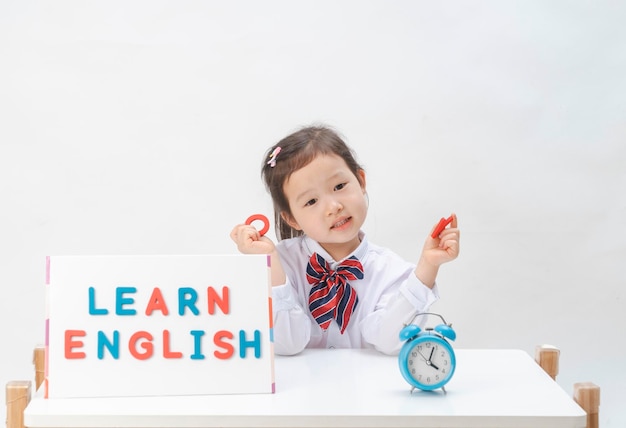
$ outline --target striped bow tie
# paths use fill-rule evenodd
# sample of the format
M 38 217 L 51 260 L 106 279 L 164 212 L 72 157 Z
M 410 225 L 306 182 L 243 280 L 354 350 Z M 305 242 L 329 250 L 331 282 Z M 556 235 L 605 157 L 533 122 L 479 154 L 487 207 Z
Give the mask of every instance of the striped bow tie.
M 309 308 L 313 316 L 322 329 L 326 330 L 333 319 L 338 323 L 342 335 L 346 328 L 352 314 L 358 303 L 357 293 L 347 281 L 363 278 L 363 267 L 357 258 L 353 256 L 345 260 L 333 271 L 327 261 L 315 252 L 311 257 L 307 267 L 307 280 L 313 286 L 309 294 Z

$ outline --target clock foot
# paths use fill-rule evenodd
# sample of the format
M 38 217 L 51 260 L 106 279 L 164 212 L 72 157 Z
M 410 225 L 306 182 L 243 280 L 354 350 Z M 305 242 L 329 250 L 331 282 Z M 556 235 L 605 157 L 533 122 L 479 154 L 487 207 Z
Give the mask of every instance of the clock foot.
M 443 387 L 442 385 L 441 389 L 443 390 L 444 394 L 444 395 L 448 393 L 447 392 L 444 385 Z

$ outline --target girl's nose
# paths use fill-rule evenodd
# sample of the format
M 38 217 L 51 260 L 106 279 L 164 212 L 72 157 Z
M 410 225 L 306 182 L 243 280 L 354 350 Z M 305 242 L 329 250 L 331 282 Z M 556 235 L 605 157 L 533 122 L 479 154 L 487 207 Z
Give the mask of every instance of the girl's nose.
M 328 209 L 328 213 L 329 215 L 333 215 L 339 213 L 343 209 L 343 205 L 337 200 L 333 199 L 329 201 Z

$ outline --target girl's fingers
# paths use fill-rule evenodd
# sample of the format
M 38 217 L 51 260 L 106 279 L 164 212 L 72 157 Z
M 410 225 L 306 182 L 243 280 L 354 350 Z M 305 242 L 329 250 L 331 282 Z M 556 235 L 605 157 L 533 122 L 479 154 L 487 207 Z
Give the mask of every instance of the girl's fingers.
M 431 238 L 436 239 L 440 237 L 440 236 L 445 230 L 450 229 L 457 228 L 458 221 L 457 220 L 456 214 L 452 213 L 449 218 L 441 218 L 439 222 L 431 231 Z
M 459 243 L 458 238 L 455 237 L 443 240 L 440 244 L 440 248 L 446 252 L 449 253 L 447 254 L 453 258 L 454 258 L 458 255 L 459 251 Z
M 449 228 L 444 230 L 440 236 L 440 238 L 442 242 L 446 240 L 447 239 L 454 239 L 458 240 L 460 237 L 460 230 L 455 228 Z
M 453 220 L 452 221 L 450 225 L 453 229 L 458 227 L 458 223 L 456 214 L 454 213 L 452 213 Z
M 231 233 L 231 239 L 237 243 L 239 247 L 248 246 L 254 241 L 258 241 L 260 237 L 257 229 L 251 226 L 247 225 L 237 225 Z

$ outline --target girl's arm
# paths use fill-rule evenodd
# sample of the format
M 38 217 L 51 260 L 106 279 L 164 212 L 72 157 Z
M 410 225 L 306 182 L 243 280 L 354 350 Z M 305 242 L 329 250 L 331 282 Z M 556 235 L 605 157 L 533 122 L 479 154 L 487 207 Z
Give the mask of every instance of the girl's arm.
M 237 245 L 239 251 L 244 254 L 267 254 L 271 257 L 270 280 L 272 287 L 272 301 L 274 316 L 274 349 L 277 354 L 286 355 L 291 355 L 299 353 L 306 347 L 310 337 L 310 321 L 307 314 L 297 305 L 291 284 L 287 283 L 286 275 L 276 246 L 269 238 L 260 235 L 257 229 L 250 225 L 240 224 L 235 227 L 230 234 L 231 238 Z
M 276 286 L 285 284 L 286 278 L 276 247 L 272 240 L 264 236 L 261 236 L 256 228 L 250 225 L 241 224 L 234 227 L 230 235 L 232 240 L 236 243 L 239 251 L 244 254 L 268 254 L 271 258 L 271 285 Z
M 396 354 L 402 345 L 398 336 L 400 331 L 417 313 L 426 312 L 429 308 L 438 298 L 438 292 L 434 287 L 440 265 L 444 263 L 455 259 L 459 253 L 459 232 L 456 215 L 453 214 L 453 220 L 450 228 L 446 229 L 436 238 L 428 237 L 426 241 L 419 261 L 414 270 L 414 276 L 406 279 L 381 307 L 366 318 L 363 325 L 364 339 L 380 351 L 387 354 Z M 423 316 L 419 321 L 422 327 L 427 320 Z
M 275 249 L 273 252 L 269 254 L 271 258 L 271 268 L 270 266 L 271 274 L 271 286 L 274 287 L 279 286 L 285 284 L 286 280 L 286 276 L 279 257 L 278 253 Z
M 429 235 L 425 243 L 419 260 L 415 270 L 415 276 L 425 285 L 430 288 L 434 287 L 439 268 L 442 264 L 453 260 L 459 255 L 459 243 L 460 233 L 456 215 L 452 214 L 453 219 L 450 228 L 444 229 L 438 237 L 433 238 Z
M 379 351 L 386 354 L 393 355 L 398 353 L 402 344 L 399 337 L 400 330 L 415 317 L 417 313 L 427 312 L 429 308 L 439 297 L 436 286 L 432 289 L 424 285 L 414 276 L 412 272 L 408 271 L 404 281 L 393 289 L 397 290 L 390 294 L 384 295 L 378 303 L 378 309 L 371 313 L 362 321 L 361 328 L 364 340 L 373 346 Z M 422 316 L 419 320 L 421 327 L 428 320 Z
M 307 312 L 297 303 L 297 299 L 292 286 L 289 282 L 283 286 L 274 287 L 272 290 L 272 303 L 274 315 L 274 350 L 277 355 L 294 355 L 300 353 L 306 347 L 310 340 L 311 334 L 311 322 Z

